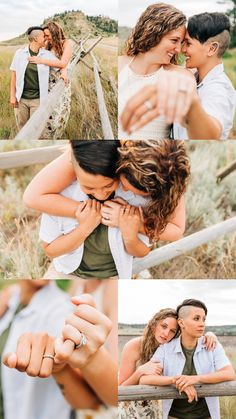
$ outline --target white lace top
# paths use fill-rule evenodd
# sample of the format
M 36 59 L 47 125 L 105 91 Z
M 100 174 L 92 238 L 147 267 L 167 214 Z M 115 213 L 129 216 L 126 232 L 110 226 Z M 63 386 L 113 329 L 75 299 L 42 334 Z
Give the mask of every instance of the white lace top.
M 147 75 L 138 75 L 131 69 L 130 65 L 134 58 L 132 58 L 130 62 L 122 68 L 119 74 L 119 100 L 118 104 L 119 108 L 119 118 L 127 102 L 131 97 L 146 85 L 155 84 L 159 76 L 160 72 L 165 71 L 162 67 L 155 72 Z M 118 135 L 119 139 L 133 139 L 137 140 L 148 139 L 165 139 L 170 137 L 170 126 L 166 124 L 164 116 L 159 116 L 137 131 L 129 135 L 123 131 L 119 120 L 118 125 L 119 131 Z

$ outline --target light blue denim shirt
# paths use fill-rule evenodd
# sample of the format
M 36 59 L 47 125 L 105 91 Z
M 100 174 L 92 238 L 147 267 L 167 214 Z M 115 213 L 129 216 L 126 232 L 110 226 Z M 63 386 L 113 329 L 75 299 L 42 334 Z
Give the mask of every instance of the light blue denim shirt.
M 172 376 L 181 375 L 186 361 L 184 354 L 182 350 L 181 342 L 179 337 L 165 344 L 159 346 L 152 358 L 152 359 L 161 363 L 163 370 L 163 376 Z M 212 373 L 230 364 L 230 362 L 226 355 L 222 345 L 218 342 L 215 349 L 212 351 L 208 351 L 205 347 L 203 341 L 203 337 L 198 339 L 198 343 L 193 358 L 194 364 L 198 375 Z M 212 419 L 220 419 L 219 397 L 206 397 L 205 399 Z M 163 400 L 163 419 L 167 419 L 174 399 L 170 399 L 168 400 Z
M 16 96 L 18 103 L 21 98 L 23 92 L 24 86 L 24 78 L 26 69 L 29 62 L 28 59 L 30 56 L 29 50 L 29 46 L 22 48 L 17 50 L 14 56 L 11 65 L 9 69 L 16 72 Z M 40 101 L 40 105 L 47 98 L 48 92 L 49 75 L 50 67 L 46 65 L 42 64 L 37 64 L 38 74 L 39 79 Z M 38 53 L 38 57 L 45 59 L 53 60 L 57 59 L 55 55 L 51 52 L 43 48 L 41 48 Z

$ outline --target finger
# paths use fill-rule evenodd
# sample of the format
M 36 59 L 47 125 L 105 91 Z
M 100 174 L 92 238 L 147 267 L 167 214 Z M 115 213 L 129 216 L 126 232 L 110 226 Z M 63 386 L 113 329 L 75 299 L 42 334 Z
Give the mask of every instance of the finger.
M 32 342 L 30 360 L 29 364 L 26 370 L 27 375 L 34 377 L 38 376 L 40 372 L 41 366 L 43 360 L 42 358 L 44 354 L 47 342 L 48 335 L 43 333 L 41 334 L 37 334 L 32 336 Z
M 156 107 L 158 111 L 159 115 L 163 115 L 165 113 L 167 97 L 168 87 L 167 78 L 163 72 L 163 77 L 157 83 L 157 87 L 156 85 L 157 91 L 157 98 Z
M 31 351 L 31 344 L 32 336 L 30 333 L 26 333 L 23 335 L 19 337 L 17 344 L 17 351 L 16 349 L 17 362 L 16 369 L 22 372 L 26 371 L 30 361 Z
M 146 86 L 143 88 L 128 101 L 121 116 L 121 123 L 124 130 L 125 132 L 136 109 L 142 105 L 144 101 L 149 99 L 150 96 L 152 96 L 153 90 L 153 86 Z
M 45 378 L 49 377 L 52 373 L 54 362 L 55 361 L 51 358 L 43 358 L 42 361 L 39 375 L 41 378 Z M 45 350 L 43 355 L 48 355 L 54 357 L 55 353 L 54 346 L 54 338 L 50 337 L 49 338 L 47 342 Z
M 128 133 L 132 133 L 139 130 L 140 129 L 144 126 L 146 125 L 155 118 L 160 115 L 159 111 L 157 107 L 156 106 L 153 110 L 147 113 L 139 120 L 134 124 L 130 124 L 127 130 Z
M 181 121 L 186 115 L 189 110 L 191 104 L 192 98 L 192 90 L 191 86 L 186 86 L 186 92 L 179 91 L 178 99 L 177 104 L 176 110 L 175 117 L 174 121 L 177 122 L 181 122 Z
M 145 103 L 145 102 L 141 104 L 139 105 L 141 106 L 137 107 L 132 116 L 127 127 L 127 130 L 132 126 L 136 124 L 139 121 L 147 116 L 156 106 L 156 91 L 154 90 L 151 96 L 148 97 L 148 102 L 150 105 L 150 109 L 148 109 L 146 104 Z
M 87 201 L 85 201 L 80 203 L 79 203 L 78 207 L 76 211 L 77 214 L 77 212 L 80 213 L 84 210 L 85 206 L 86 208 Z
M 59 338 L 55 340 L 55 349 L 56 353 L 55 355 L 54 362 L 57 364 L 68 362 L 73 352 L 75 347 L 74 342 L 73 342 L 70 340 L 63 341 L 63 339 Z
M 79 305 L 81 306 L 78 306 L 74 313 L 69 314 L 66 320 L 68 319 L 72 319 L 72 321 L 77 320 L 82 320 L 92 325 L 101 324 L 106 323 L 106 321 L 107 317 L 102 313 L 95 308 L 91 306 L 83 304 Z M 67 323 L 71 324 L 70 323 L 69 320 Z
M 101 222 L 103 223 L 101 224 L 108 226 L 109 227 L 113 227 L 114 225 L 112 221 L 110 220 L 105 219 L 107 218 L 102 218 Z
M 4 355 L 2 361 L 4 365 L 10 368 L 16 368 L 17 362 L 17 357 L 15 353 L 11 352 L 9 353 Z
M 81 333 L 75 328 L 69 324 L 67 324 L 63 327 L 62 332 L 62 336 L 65 342 L 68 339 L 74 342 L 75 345 L 77 345 L 80 343 L 81 339 Z
M 177 78 L 171 78 L 168 84 L 168 90 L 165 107 L 165 113 L 167 125 L 173 123 L 176 111 L 177 102 L 178 92 L 178 81 L 175 79 Z
M 85 304 L 89 305 L 93 307 L 97 307 L 96 306 L 95 302 L 93 298 L 90 294 L 83 293 L 85 294 L 78 295 L 80 296 L 75 296 L 71 297 L 71 300 L 74 305 L 79 306 L 81 304 Z

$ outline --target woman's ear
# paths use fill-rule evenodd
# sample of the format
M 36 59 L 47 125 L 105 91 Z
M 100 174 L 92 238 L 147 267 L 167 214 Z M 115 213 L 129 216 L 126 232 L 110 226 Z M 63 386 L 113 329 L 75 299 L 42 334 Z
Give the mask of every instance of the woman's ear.
M 178 318 L 178 321 L 177 319 L 180 329 L 183 329 L 184 327 L 184 322 L 182 318 Z
M 208 52 L 208 56 L 212 56 L 216 54 L 218 51 L 219 47 L 219 43 L 216 41 L 212 42 L 211 42 Z

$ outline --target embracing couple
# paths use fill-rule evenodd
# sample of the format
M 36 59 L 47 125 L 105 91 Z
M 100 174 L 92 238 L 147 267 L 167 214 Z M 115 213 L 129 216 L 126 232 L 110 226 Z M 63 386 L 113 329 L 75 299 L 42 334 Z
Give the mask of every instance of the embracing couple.
M 159 240 L 174 241 L 182 237 L 185 229 L 185 210 L 184 197 L 190 170 L 190 165 L 183 142 L 166 140 L 131 142 L 83 140 L 70 142 L 70 149 L 39 172 L 27 188 L 24 195 L 26 205 L 44 213 L 41 220 L 40 235 L 46 255 L 53 261 L 50 269 L 45 275 L 46 279 L 64 278 L 73 279 L 81 278 L 86 279 L 130 279 L 132 275 L 132 267 L 133 257 L 143 257 L 148 254 L 153 243 Z
M 159 3 L 148 6 L 140 17 L 127 42 L 119 63 L 119 138 L 142 139 L 161 139 L 165 138 L 186 139 L 227 139 L 233 124 L 236 98 L 235 90 L 231 82 L 224 72 L 222 57 L 230 42 L 230 20 L 224 13 L 203 13 L 193 16 L 188 20 L 186 29 L 186 18 L 183 13 L 171 5 Z M 185 68 L 177 65 L 178 55 L 182 52 L 185 57 Z
M 30 118 L 39 106 L 43 104 L 47 98 L 48 94 L 60 78 L 63 78 L 65 82 L 65 87 L 55 109 L 48 119 L 46 126 L 41 136 L 42 139 L 52 138 L 56 139 L 62 137 L 64 131 L 68 121 L 70 112 L 71 88 L 68 78 L 67 71 L 67 67 L 71 60 L 73 53 L 73 41 L 66 38 L 64 32 L 57 22 L 49 22 L 43 27 L 37 26 L 31 27 L 27 30 L 27 34 L 29 42 L 28 46 L 18 49 L 15 54 L 10 68 L 12 73 L 11 79 L 10 98 L 10 104 L 14 108 L 17 127 L 19 131 Z
M 216 336 L 210 332 L 205 334 L 205 324 L 208 310 L 204 302 L 194 299 L 186 299 L 174 310 L 169 308 L 163 309 L 154 315 L 146 327 L 142 336 L 132 339 L 125 345 L 122 353 L 120 373 L 120 384 L 123 386 L 143 384 L 161 386 L 174 385 L 180 393 L 185 393 L 188 398 L 171 400 L 163 400 L 161 409 L 160 402 L 144 400 L 145 401 L 121 402 L 119 406 L 119 417 L 123 419 L 128 418 L 144 418 L 148 417 L 168 419 L 220 419 L 219 401 L 217 397 L 198 397 L 196 384 L 211 384 L 234 380 L 236 376 L 232 366 Z

